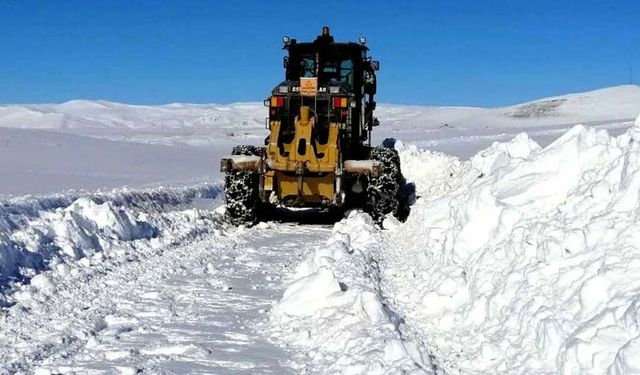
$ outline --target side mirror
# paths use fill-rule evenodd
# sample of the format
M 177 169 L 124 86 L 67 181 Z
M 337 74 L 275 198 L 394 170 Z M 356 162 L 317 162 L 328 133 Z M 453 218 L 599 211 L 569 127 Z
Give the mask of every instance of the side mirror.
M 378 71 L 380 67 L 380 62 L 376 60 L 374 60 L 370 62 L 371 66 L 374 71 Z

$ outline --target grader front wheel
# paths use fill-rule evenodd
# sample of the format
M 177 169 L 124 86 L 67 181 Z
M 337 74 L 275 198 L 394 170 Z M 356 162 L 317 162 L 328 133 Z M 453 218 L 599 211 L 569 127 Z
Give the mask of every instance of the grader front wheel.
M 391 148 L 381 147 L 376 147 L 371 150 L 369 159 L 379 161 L 381 165 L 379 175 L 370 177 L 367 189 L 367 203 L 365 208 L 376 222 L 381 225 L 386 215 L 392 213 L 397 215 L 402 199 L 402 193 L 401 189 L 402 181 L 402 176 L 400 168 L 400 159 L 396 150 Z
M 228 221 L 235 225 L 246 224 L 251 225 L 256 223 L 259 219 L 259 174 L 255 171 L 231 171 L 226 174 L 224 188 L 226 200 L 226 217 Z M 259 156 L 261 152 L 260 148 L 253 146 L 243 146 L 235 146 L 231 155 Z

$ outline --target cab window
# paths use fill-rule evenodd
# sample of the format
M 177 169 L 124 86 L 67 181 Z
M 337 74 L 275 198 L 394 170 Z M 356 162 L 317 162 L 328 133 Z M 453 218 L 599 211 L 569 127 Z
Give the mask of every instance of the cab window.
M 337 81 L 347 83 L 350 85 L 353 85 L 353 62 L 350 60 L 344 60 L 340 61 L 325 61 L 322 65 L 321 76 L 321 80 L 324 82 Z
M 353 64 L 352 60 L 345 60 L 341 62 L 340 67 L 340 80 L 347 83 L 352 86 L 353 84 Z
M 315 60 L 311 57 L 306 57 L 301 60 L 301 76 L 304 77 L 314 77 L 316 74 L 315 64 Z

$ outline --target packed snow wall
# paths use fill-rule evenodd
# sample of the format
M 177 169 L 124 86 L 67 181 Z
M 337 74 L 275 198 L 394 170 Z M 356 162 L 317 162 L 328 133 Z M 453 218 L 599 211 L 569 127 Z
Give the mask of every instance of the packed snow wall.
M 417 184 L 418 190 L 434 193 L 416 202 L 407 223 L 398 224 L 386 234 L 390 247 L 381 264 L 383 289 L 417 335 L 442 363 L 445 369 L 467 373 L 620 373 L 640 373 L 640 122 L 623 135 L 615 137 L 588 127 L 576 126 L 547 147 L 541 148 L 524 134 L 507 143 L 497 143 L 464 163 L 452 163 L 462 174 L 443 179 L 425 178 L 425 168 L 412 170 L 411 165 L 430 165 L 438 155 L 406 149 L 402 153 L 407 179 L 423 182 Z
M 169 215 L 179 215 L 178 209 L 200 199 L 213 199 L 219 196 L 221 189 L 220 185 L 202 184 L 189 187 L 175 188 L 157 188 L 133 190 L 121 189 L 103 193 L 83 194 L 71 193 L 37 197 L 27 196 L 0 201 L 0 289 L 4 289 L 10 282 L 25 283 L 42 270 L 54 268 L 65 263 L 75 263 L 84 258 L 106 250 L 139 240 L 147 240 L 168 234 L 167 230 L 178 224 L 169 220 Z

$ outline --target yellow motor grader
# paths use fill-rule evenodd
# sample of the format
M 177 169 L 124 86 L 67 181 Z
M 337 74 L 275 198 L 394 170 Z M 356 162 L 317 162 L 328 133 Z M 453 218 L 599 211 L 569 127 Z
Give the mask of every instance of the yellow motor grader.
M 371 131 L 379 122 L 373 115 L 376 105 L 374 98 L 377 86 L 376 78 L 379 62 L 367 57 L 366 38 L 360 38 L 359 42 L 337 43 L 330 34 L 328 27 L 324 27 L 321 34 L 313 42 L 301 43 L 287 37 L 282 38 L 289 55 L 283 58 L 286 71 L 285 80 L 274 88 L 270 97 L 264 102 L 269 112 L 267 123 L 269 133 L 264 146 L 243 145 L 234 147 L 232 155 L 221 160 L 221 171 L 225 173 L 226 216 L 234 224 L 252 224 L 261 219 L 261 213 L 270 206 L 364 208 L 379 224 L 388 213 L 403 215 L 402 182 L 398 153 L 392 148 L 371 146 Z

